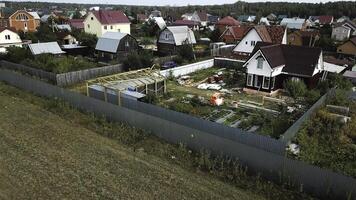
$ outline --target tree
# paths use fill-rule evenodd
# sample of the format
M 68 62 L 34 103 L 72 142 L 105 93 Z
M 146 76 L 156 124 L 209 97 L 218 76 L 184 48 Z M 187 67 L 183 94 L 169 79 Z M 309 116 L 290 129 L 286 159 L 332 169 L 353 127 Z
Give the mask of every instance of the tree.
M 192 45 L 187 42 L 183 42 L 185 43 L 178 48 L 178 52 L 179 56 L 180 56 L 184 59 L 189 60 L 187 61 L 191 61 L 195 59 L 195 57 Z
M 211 32 L 209 37 L 212 42 L 218 42 L 220 38 L 221 34 L 219 30 L 219 29 L 216 28 L 216 29 Z

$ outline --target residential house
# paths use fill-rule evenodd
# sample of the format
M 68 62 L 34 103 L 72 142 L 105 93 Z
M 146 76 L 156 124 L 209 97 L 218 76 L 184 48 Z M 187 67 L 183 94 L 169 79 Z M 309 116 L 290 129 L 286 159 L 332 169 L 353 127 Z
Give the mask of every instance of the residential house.
M 208 24 L 213 25 L 217 23 L 220 19 L 220 17 L 219 16 L 211 15 L 208 14 Z
M 161 11 L 157 10 L 153 10 L 152 12 L 151 10 L 151 13 L 149 17 L 149 18 L 158 17 L 162 17 L 162 15 Z
M 22 47 L 22 41 L 20 37 L 17 33 L 15 29 L 6 27 L 4 28 L 0 28 L 0 53 L 2 53 L 6 52 L 6 48 L 9 47 L 15 46 L 16 47 Z
M 262 91 L 270 94 L 280 89 L 283 89 L 283 84 L 285 81 L 290 79 L 296 81 L 304 81 L 308 88 L 312 88 L 316 86 L 323 72 L 323 58 L 321 48 L 316 48 L 301 46 L 297 46 L 281 44 L 268 44 L 258 43 L 250 57 L 243 66 L 246 67 L 246 91 Z
M 338 23 L 333 26 L 332 31 L 331 38 L 338 41 L 344 41 L 348 40 L 351 36 L 356 35 L 356 24 L 349 20 L 345 20 L 344 22 Z
M 277 21 L 277 16 L 275 14 L 271 13 L 272 14 L 269 14 L 266 18 L 270 21 Z
M 71 19 L 70 21 L 69 19 L 69 24 L 72 28 L 82 30 L 84 30 L 84 19 Z
M 94 34 L 98 37 L 102 36 L 104 33 L 109 32 L 118 32 L 130 34 L 130 22 L 126 15 L 123 12 L 119 11 L 104 10 L 101 10 L 97 11 L 91 11 L 87 16 L 84 21 L 84 32 Z
M 341 45 L 337 47 L 337 53 L 343 54 L 347 55 L 356 56 L 356 37 L 354 37 L 350 39 Z
M 67 45 L 78 44 L 77 40 L 72 34 L 65 32 L 57 32 L 57 38 L 60 42 L 61 45 Z
M 271 24 L 272 23 L 268 20 L 269 19 L 265 17 L 261 17 L 259 23 L 261 25 L 265 25 L 270 26 Z
M 160 31 L 161 30 L 162 30 L 166 28 L 167 26 L 165 20 L 161 17 L 153 17 L 152 20 L 156 25 Z
M 54 27 L 57 31 L 64 32 L 71 32 L 72 30 L 70 25 L 68 24 L 55 24 Z
M 256 20 L 256 16 L 248 15 L 239 15 L 237 20 L 241 22 L 247 22 L 251 23 L 255 21 Z
M 4 28 L 9 27 L 9 17 L 12 13 L 12 12 L 9 8 L 3 7 L 4 8 L 0 8 L 0 28 Z
M 164 29 L 160 34 L 157 43 L 158 52 L 161 54 L 168 55 L 176 54 L 179 47 L 185 44 L 196 44 L 196 40 L 194 34 L 194 33 L 189 27 L 185 26 L 169 26 Z
M 284 18 L 288 18 L 288 15 L 278 15 L 277 18 L 278 21 L 282 21 Z
M 232 26 L 236 26 L 240 25 L 240 22 L 235 19 L 234 18 L 230 16 L 227 16 L 218 21 L 215 25 L 221 33 L 227 29 L 225 28 Z
M 312 22 L 316 24 L 321 26 L 326 25 L 331 25 L 334 21 L 334 17 L 329 15 L 324 15 L 322 16 L 311 16 L 310 15 L 309 20 Z
M 287 30 L 285 27 L 281 26 L 267 26 L 259 25 L 252 28 L 247 32 L 246 33 L 242 39 L 236 46 L 233 50 L 233 55 L 237 58 L 243 60 L 247 59 L 250 55 L 258 42 L 261 42 L 277 44 L 287 44 Z
M 191 20 L 177 20 L 171 25 L 176 26 L 187 26 L 191 29 L 195 31 L 199 30 L 200 26 L 200 22 Z
M 25 10 L 18 10 L 9 17 L 9 26 L 14 28 L 18 31 L 29 32 L 35 32 L 40 25 L 40 18 L 36 12 L 28 12 Z
M 206 27 L 208 24 L 208 14 L 204 11 L 196 11 L 193 13 L 187 13 L 182 15 L 182 20 L 185 21 L 192 21 L 197 23 L 202 27 Z
M 289 29 L 294 29 L 301 30 L 306 28 L 307 26 L 306 20 L 304 19 L 299 18 L 295 17 L 296 18 L 284 18 L 280 23 L 281 26 L 285 26 Z
M 102 60 L 121 60 L 127 56 L 130 52 L 136 52 L 139 48 L 139 47 L 138 43 L 134 37 L 129 34 L 125 33 L 117 32 L 106 32 L 100 37 L 99 37 L 95 50 L 97 51 L 99 59 Z
M 316 41 L 317 41 L 320 39 L 320 35 L 319 31 L 315 30 L 296 30 L 298 31 L 294 31 L 288 34 L 287 43 L 291 45 L 304 46 L 306 46 L 313 47 Z
M 57 55 L 64 54 L 65 52 L 61 50 L 61 49 L 57 42 L 47 42 L 45 43 L 33 43 L 28 45 L 29 48 L 32 54 L 32 55 L 49 54 Z
M 339 18 L 338 18 L 336 22 L 337 23 L 341 23 L 347 20 L 349 20 L 351 19 L 347 16 L 343 16 Z
M 227 44 L 236 44 L 242 40 L 242 39 L 246 34 L 253 26 L 245 25 L 241 24 L 243 25 L 233 26 L 227 27 L 220 37 L 220 40 Z

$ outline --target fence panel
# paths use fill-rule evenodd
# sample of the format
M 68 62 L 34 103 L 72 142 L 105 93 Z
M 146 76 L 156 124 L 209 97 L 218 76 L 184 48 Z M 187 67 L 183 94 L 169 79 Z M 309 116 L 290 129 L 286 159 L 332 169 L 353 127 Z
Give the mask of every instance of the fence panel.
M 206 69 L 214 66 L 214 59 L 210 59 L 208 60 L 207 60 L 195 63 L 177 67 L 175 68 L 160 71 L 160 74 L 163 76 L 167 77 L 172 73 L 173 76 L 176 77 L 189 74 L 202 69 Z
M 103 76 L 109 75 L 122 72 L 124 67 L 120 64 L 117 65 L 107 66 L 89 69 L 59 74 L 56 75 L 57 85 L 61 86 L 65 86 L 77 83 L 83 82 L 83 81 L 98 77 Z
M 219 67 L 228 68 L 235 68 L 243 65 L 244 63 L 244 61 L 237 60 L 233 59 L 225 58 L 215 58 L 214 61 L 214 65 Z
M 85 111 L 92 112 L 98 116 L 106 116 L 109 120 L 127 123 L 139 128 L 144 129 L 171 143 L 185 143 L 190 148 L 197 150 L 206 149 L 211 151 L 216 154 L 221 154 L 234 157 L 239 159 L 240 163 L 249 167 L 249 170 L 260 174 L 268 179 L 278 181 L 281 177 L 297 186 L 303 186 L 303 190 L 324 198 L 347 199 L 356 199 L 356 180 L 352 178 L 310 165 L 300 161 L 289 159 L 281 155 L 269 152 L 259 148 L 248 145 L 226 138 L 220 137 L 216 134 L 179 124 L 161 117 L 152 115 L 152 113 L 146 113 L 138 110 L 121 107 L 92 98 L 52 85 L 17 74 L 8 70 L 0 69 L 0 80 L 8 83 L 12 85 L 45 97 L 57 97 L 69 102 L 72 106 Z M 349 195 L 353 192 L 352 196 Z

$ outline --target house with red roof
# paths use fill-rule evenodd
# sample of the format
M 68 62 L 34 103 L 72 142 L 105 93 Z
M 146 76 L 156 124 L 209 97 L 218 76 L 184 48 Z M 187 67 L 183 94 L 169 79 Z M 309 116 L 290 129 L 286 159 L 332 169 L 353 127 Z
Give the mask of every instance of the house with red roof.
M 130 34 L 130 24 L 131 24 L 128 18 L 122 11 L 104 10 L 100 10 L 96 11 L 90 11 L 84 21 L 84 32 L 94 34 L 98 37 L 102 36 L 104 33 L 109 32 L 118 32 Z
M 242 24 L 242 25 L 235 26 L 231 26 L 227 27 L 220 37 L 220 40 L 228 44 L 236 44 L 242 40 L 242 39 L 245 35 L 253 26 L 247 25 Z
M 252 52 L 258 42 L 262 42 L 276 44 L 287 44 L 287 28 L 283 26 L 272 26 L 258 25 L 249 29 L 245 34 L 241 40 L 236 46 L 233 50 L 233 55 L 238 59 L 244 60 L 248 58 Z
M 232 26 L 236 26 L 240 25 L 240 22 L 235 19 L 234 18 L 230 16 L 227 16 L 225 17 L 220 20 L 215 24 L 216 26 L 220 31 L 221 32 L 225 31 L 226 28 Z
M 318 24 L 322 26 L 325 25 L 331 25 L 334 21 L 334 17 L 330 15 L 324 15 L 320 16 L 311 16 L 310 15 L 309 20 L 316 24 Z
M 84 30 L 84 19 L 70 19 L 69 21 L 69 25 L 73 28 L 81 30 Z

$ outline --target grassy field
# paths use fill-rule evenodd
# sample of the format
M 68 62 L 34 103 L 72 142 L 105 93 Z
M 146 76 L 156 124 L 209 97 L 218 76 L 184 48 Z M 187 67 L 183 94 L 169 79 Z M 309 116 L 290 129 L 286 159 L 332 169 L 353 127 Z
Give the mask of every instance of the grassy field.
M 127 148 L 115 141 L 102 136 L 73 121 L 54 114 L 39 106 L 15 96 L 6 94 L 7 86 L 1 85 L 0 112 L 0 199 L 69 199 L 155 199 L 159 198 L 167 199 L 264 199 L 263 197 L 234 187 L 213 178 L 196 173 L 190 172 L 167 161 L 139 150 L 135 151 Z
M 90 114 L 84 114 L 70 107 L 63 102 L 41 98 L 0 83 L 0 139 L 0 199 L 171 199 L 311 199 L 311 197 L 293 190 L 286 184 L 278 185 L 264 180 L 258 176 L 251 176 L 247 174 L 247 168 L 242 168 L 235 161 L 210 157 L 208 152 L 192 152 L 183 145 L 172 145 L 142 131 L 123 124 L 107 122 Z

